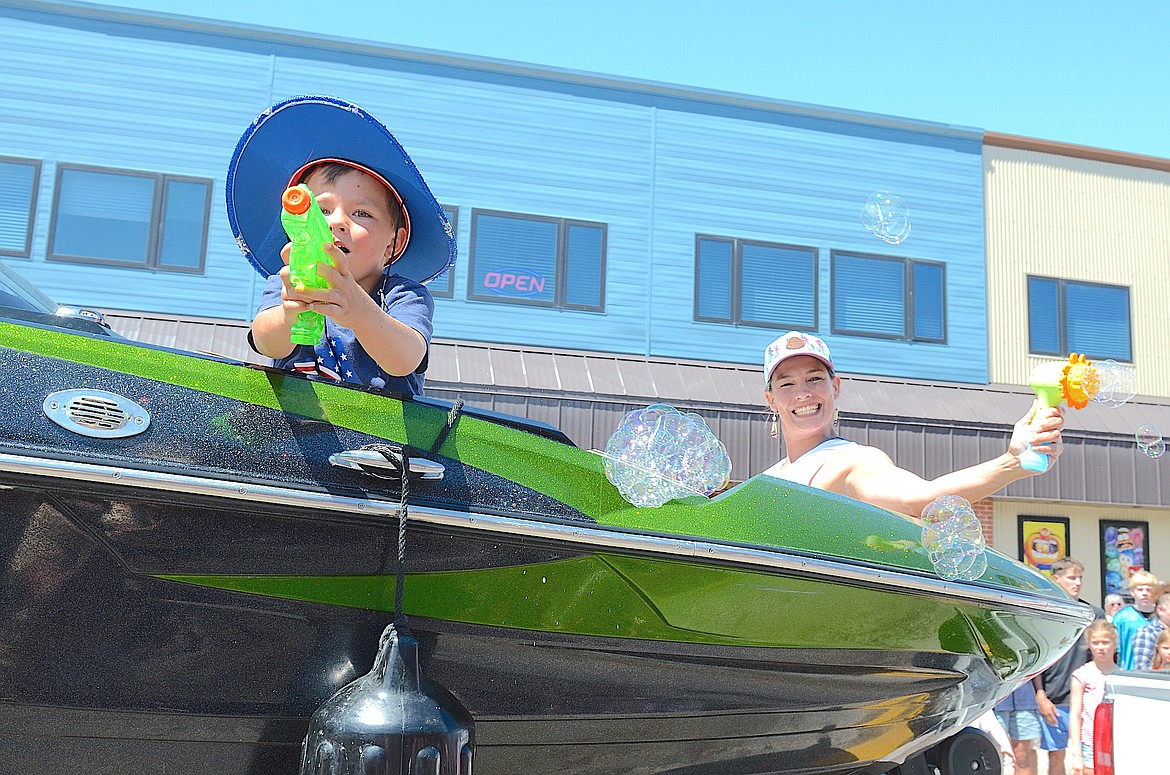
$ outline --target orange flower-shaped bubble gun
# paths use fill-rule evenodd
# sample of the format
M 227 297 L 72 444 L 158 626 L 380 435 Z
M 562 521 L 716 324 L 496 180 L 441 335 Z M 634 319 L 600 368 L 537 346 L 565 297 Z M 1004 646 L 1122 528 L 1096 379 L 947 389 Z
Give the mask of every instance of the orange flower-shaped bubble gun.
M 1072 353 L 1067 362 L 1051 362 L 1038 365 L 1031 373 L 1030 382 L 1040 408 L 1045 409 L 1055 407 L 1065 403 L 1078 410 L 1084 407 L 1100 390 L 1100 376 L 1097 370 L 1083 354 Z M 1046 472 L 1049 464 L 1048 456 L 1034 451 L 1029 447 L 1021 456 L 1021 465 L 1029 471 Z

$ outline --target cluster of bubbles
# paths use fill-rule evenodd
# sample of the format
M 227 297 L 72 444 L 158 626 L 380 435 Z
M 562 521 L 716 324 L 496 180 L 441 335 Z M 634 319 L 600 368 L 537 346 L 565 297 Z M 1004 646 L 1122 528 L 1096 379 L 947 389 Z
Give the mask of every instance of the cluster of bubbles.
M 1146 424 L 1139 427 L 1135 433 L 1135 438 L 1138 448 L 1148 456 L 1154 459 L 1160 458 L 1166 452 L 1166 445 L 1159 427 L 1152 424 Z
M 1138 388 L 1136 372 L 1132 367 L 1120 364 L 1111 359 L 1094 363 L 1098 381 L 1098 393 L 1091 399 L 1113 409 L 1127 402 L 1136 395 Z M 1166 452 L 1166 445 L 1159 426 L 1151 424 L 1143 424 L 1134 433 L 1135 441 L 1138 449 L 1151 458 L 1158 459 Z
M 685 414 L 666 404 L 653 405 L 627 413 L 609 439 L 604 454 L 606 475 L 627 501 L 636 506 L 655 507 L 673 499 L 696 495 L 707 495 L 721 488 L 729 480 L 731 465 L 726 449 L 699 415 L 692 413 Z
M 1136 371 L 1131 367 L 1119 363 L 1113 360 L 1097 361 L 1092 365 L 1096 372 L 1097 384 L 1097 393 L 1091 397 L 1093 401 L 1112 408 L 1120 406 L 1134 397 L 1138 388 Z
M 970 581 L 980 578 L 987 569 L 986 548 L 981 525 L 968 501 L 958 496 L 944 494 L 931 502 L 923 511 L 922 545 L 926 550 L 937 574 L 944 579 Z
M 875 236 L 890 244 L 900 244 L 910 235 L 909 207 L 898 196 L 885 191 L 878 191 L 868 197 L 860 215 L 861 224 Z

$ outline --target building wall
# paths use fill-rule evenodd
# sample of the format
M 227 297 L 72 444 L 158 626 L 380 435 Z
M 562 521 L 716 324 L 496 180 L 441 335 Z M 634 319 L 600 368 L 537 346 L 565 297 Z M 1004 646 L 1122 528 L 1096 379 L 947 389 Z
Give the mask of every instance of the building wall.
M 1021 559 L 1018 518 L 1022 515 L 1036 517 L 1062 517 L 1070 520 L 1069 555 L 1084 563 L 1085 571 L 1081 598 L 1100 605 L 1103 597 L 1101 520 L 1124 522 L 1147 522 L 1149 526 L 1147 541 L 1150 552 L 1145 564 L 1146 568 L 1163 580 L 1170 579 L 1170 553 L 1165 548 L 1170 545 L 1170 509 L 1134 508 L 1105 504 L 1013 500 L 1006 498 L 994 498 L 994 548 L 1013 558 Z
M 919 122 L 470 59 L 156 15 L 23 1 L 18 8 L 0 5 L 0 154 L 43 159 L 32 257 L 8 261 L 59 301 L 98 307 L 244 320 L 250 317 L 260 286 L 259 278 L 238 254 L 223 212 L 223 181 L 235 141 L 256 115 L 278 99 L 323 91 L 357 102 L 387 123 L 410 152 L 441 202 L 457 208 L 461 258 L 454 272 L 454 298 L 437 300 L 436 336 L 752 364 L 781 329 L 694 321 L 695 238 L 697 233 L 802 245 L 819 250 L 817 332 L 829 337 L 843 370 L 984 384 L 988 378 L 980 132 Z M 197 276 L 45 261 L 57 164 L 62 163 L 90 164 L 207 177 L 215 181 L 206 272 Z M 607 225 L 606 309 L 601 313 L 466 300 L 472 208 L 597 221 Z M 947 342 L 941 345 L 832 334 L 830 322 L 831 248 L 946 263 Z M 868 195 L 881 188 L 897 193 L 911 205 L 912 235 L 901 245 L 888 245 L 867 232 L 857 218 Z
M 1138 374 L 1141 395 L 1170 397 L 1170 362 L 1167 358 L 1167 299 L 1170 294 L 1170 160 L 1124 160 L 1121 154 L 1111 154 L 1115 161 L 1063 154 L 1059 145 L 1049 144 L 1050 152 L 987 144 L 983 155 L 986 192 L 988 293 L 993 302 L 989 319 L 991 382 L 1026 384 L 1033 367 L 1049 358 L 1029 354 L 1027 279 L 1028 274 L 1125 286 L 1130 289 L 1133 362 Z

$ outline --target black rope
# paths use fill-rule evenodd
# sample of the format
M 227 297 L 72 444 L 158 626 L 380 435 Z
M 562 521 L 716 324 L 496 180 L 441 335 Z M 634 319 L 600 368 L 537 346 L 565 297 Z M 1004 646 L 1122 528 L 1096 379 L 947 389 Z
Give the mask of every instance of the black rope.
M 388 461 L 399 467 L 400 491 L 395 594 L 394 605 L 394 624 L 400 630 L 405 627 L 405 617 L 403 604 L 405 572 L 406 534 L 408 514 L 410 462 L 412 448 L 408 445 L 395 446 L 388 444 L 370 444 L 361 448 L 378 452 Z M 464 403 L 463 399 L 456 399 L 449 413 L 444 427 L 438 435 L 430 450 L 431 455 L 436 454 L 453 428 L 461 414 Z
M 400 629 L 405 626 L 405 617 L 403 609 L 404 577 L 406 546 L 406 530 L 408 515 L 410 459 L 408 448 L 404 445 L 400 452 L 402 466 L 401 471 L 401 479 L 397 562 L 394 613 L 394 623 Z

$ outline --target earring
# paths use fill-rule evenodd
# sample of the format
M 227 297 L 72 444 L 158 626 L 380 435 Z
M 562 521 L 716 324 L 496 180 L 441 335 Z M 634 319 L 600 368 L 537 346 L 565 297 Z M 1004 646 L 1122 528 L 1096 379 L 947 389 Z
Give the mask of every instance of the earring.
M 778 412 L 772 412 L 772 417 L 770 427 L 770 434 L 772 439 L 778 439 Z
M 836 429 L 839 424 L 839 414 L 838 410 L 834 407 L 834 411 L 832 423 L 833 428 Z

